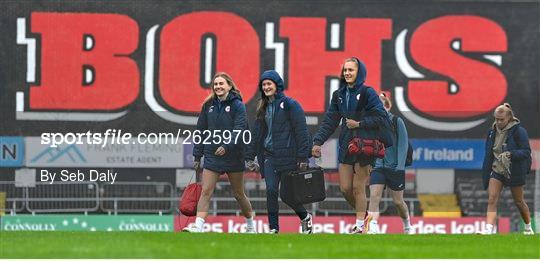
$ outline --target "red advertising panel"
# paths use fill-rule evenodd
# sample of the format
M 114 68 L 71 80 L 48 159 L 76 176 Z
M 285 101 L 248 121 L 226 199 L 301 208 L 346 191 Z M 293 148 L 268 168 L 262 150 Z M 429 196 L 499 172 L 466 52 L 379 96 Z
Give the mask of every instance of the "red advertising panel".
M 481 232 L 486 224 L 484 217 L 441 218 L 433 218 L 413 217 L 411 220 L 412 229 L 415 234 L 471 234 Z M 342 234 L 349 232 L 355 221 L 355 216 L 342 216 L 322 217 L 316 216 L 313 221 L 314 233 L 331 233 Z M 230 233 L 240 233 L 245 231 L 245 218 L 236 216 L 209 216 L 203 228 L 205 232 Z M 402 220 L 398 217 L 381 217 L 379 223 L 382 233 L 395 234 L 403 233 Z M 280 216 L 280 233 L 297 233 L 301 231 L 299 219 L 293 216 Z M 194 217 L 178 216 L 175 219 L 175 230 L 179 231 L 190 223 L 194 221 Z M 255 217 L 257 232 L 262 233 L 269 231 L 268 223 L 266 217 Z M 509 218 L 499 218 L 498 233 L 510 233 L 510 222 Z

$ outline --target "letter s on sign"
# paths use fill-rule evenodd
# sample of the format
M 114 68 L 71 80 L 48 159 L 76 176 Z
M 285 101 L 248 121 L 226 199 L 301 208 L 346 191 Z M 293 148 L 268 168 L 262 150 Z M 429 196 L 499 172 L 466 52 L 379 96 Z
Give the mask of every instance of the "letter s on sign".
M 426 69 L 439 74 L 452 80 L 458 87 L 453 89 L 447 81 L 433 80 L 410 80 L 408 87 L 409 100 L 415 108 L 424 113 L 435 117 L 456 118 L 468 118 L 481 115 L 492 110 L 503 101 L 507 93 L 507 82 L 503 73 L 495 65 L 463 56 L 467 53 L 507 53 L 507 36 L 502 27 L 493 21 L 479 16 L 444 16 L 430 20 L 419 26 L 412 36 L 410 42 L 410 52 L 415 62 Z

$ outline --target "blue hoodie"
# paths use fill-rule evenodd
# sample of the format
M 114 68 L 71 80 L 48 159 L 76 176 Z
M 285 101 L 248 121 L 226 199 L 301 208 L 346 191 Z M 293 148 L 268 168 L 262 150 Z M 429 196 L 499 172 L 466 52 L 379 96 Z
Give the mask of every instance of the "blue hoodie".
M 267 139 L 269 127 L 271 128 L 270 143 L 271 148 L 265 149 L 273 154 L 274 162 L 274 168 L 278 171 L 293 170 L 297 168 L 297 162 L 307 162 L 311 152 L 309 135 L 304 111 L 297 101 L 289 97 L 285 96 L 283 92 L 284 88 L 283 80 L 276 71 L 270 70 L 263 73 L 260 78 L 259 85 L 259 90 L 261 94 L 261 98 L 265 97 L 262 87 L 262 82 L 267 79 L 271 80 L 276 84 L 277 88 L 274 101 L 268 105 L 273 107 L 274 112 L 271 121 L 271 126 L 268 126 L 267 122 L 264 118 L 256 120 L 252 129 L 252 141 L 247 150 L 246 158 L 252 160 L 256 157 L 261 165 L 264 161 L 264 154 L 265 150 L 264 145 Z
M 387 113 L 377 94 L 373 88 L 368 88 L 365 92 L 367 96 L 367 102 L 365 108 L 361 113 L 357 111 L 358 102 L 361 100 L 360 96 L 362 89 L 367 87 L 364 83 L 367 75 L 367 71 L 365 65 L 360 60 L 356 59 L 359 65 L 359 71 L 354 86 L 349 88 L 344 78 L 340 82 L 340 88 L 332 93 L 331 103 L 328 107 L 321 125 L 313 140 L 313 145 L 322 145 L 334 132 L 341 122 L 341 127 L 339 139 L 338 162 L 345 163 L 345 157 L 347 153 L 348 142 L 355 136 L 355 132 L 360 136 L 366 138 L 377 138 L 379 134 L 377 127 L 390 124 Z M 360 127 L 355 129 L 349 129 L 346 125 L 346 117 L 360 122 Z M 349 103 L 347 105 L 347 96 L 349 95 Z
M 204 104 L 198 119 L 197 128 L 202 138 L 200 143 L 194 145 L 193 154 L 195 161 L 200 161 L 201 157 L 204 156 L 204 168 L 218 172 L 238 172 L 244 170 L 244 148 L 241 136 L 235 145 L 236 133 L 232 130 L 239 130 L 243 131 L 247 129 L 246 109 L 241 97 L 236 93 L 230 91 L 227 97 L 223 102 L 216 98 Z M 203 131 L 208 130 L 213 134 L 222 136 L 222 142 L 215 144 L 213 136 L 208 140 L 212 144 L 202 144 L 206 137 Z M 228 144 L 225 143 L 223 131 L 227 130 L 231 132 L 232 141 Z M 221 156 L 217 156 L 213 153 L 221 146 L 225 147 L 225 155 Z

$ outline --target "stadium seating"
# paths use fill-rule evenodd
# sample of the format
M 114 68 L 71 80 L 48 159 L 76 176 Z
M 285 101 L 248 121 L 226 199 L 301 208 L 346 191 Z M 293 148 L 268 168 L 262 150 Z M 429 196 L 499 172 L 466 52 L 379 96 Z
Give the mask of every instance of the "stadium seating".
M 455 194 L 419 194 L 418 198 L 420 202 L 424 217 L 461 217 L 461 210 L 458 204 L 457 198 Z

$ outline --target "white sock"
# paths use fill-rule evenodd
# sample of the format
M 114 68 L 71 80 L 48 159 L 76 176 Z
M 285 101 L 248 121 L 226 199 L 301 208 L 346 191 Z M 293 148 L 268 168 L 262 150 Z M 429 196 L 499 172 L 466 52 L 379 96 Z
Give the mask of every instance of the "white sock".
M 253 217 L 249 217 L 251 218 L 246 218 L 246 225 L 249 227 L 254 227 L 254 221 Z
M 411 227 L 410 219 L 408 216 L 406 219 L 402 219 L 403 225 L 404 228 L 407 229 Z
M 310 217 L 311 216 L 308 212 L 306 216 L 302 221 L 307 221 Z
M 486 226 L 485 227 L 488 232 L 493 232 L 494 230 L 494 226 L 491 224 L 486 224 Z
M 369 223 L 371 223 L 369 228 L 370 230 L 375 232 L 378 233 L 380 232 L 380 228 L 379 227 L 378 222 L 377 220 L 373 220 Z
M 360 228 L 362 228 L 364 225 L 364 220 L 362 219 L 356 219 L 356 226 Z
M 205 220 L 203 218 L 197 217 L 195 221 L 195 226 L 200 229 L 202 229 L 205 222 Z
M 525 230 L 532 230 L 531 223 L 527 224 L 525 224 L 524 227 Z

